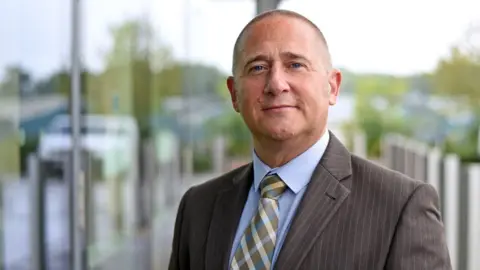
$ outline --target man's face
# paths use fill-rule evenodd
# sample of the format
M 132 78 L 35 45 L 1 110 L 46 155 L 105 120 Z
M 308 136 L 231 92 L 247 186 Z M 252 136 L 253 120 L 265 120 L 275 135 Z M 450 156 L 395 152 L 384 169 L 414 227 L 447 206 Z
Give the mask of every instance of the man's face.
M 253 134 L 257 138 L 261 137 L 276 140 L 284 140 L 304 135 L 320 134 L 325 129 L 329 106 L 335 104 L 338 93 L 341 76 L 338 71 L 329 69 L 326 57 L 326 50 L 318 35 L 310 25 L 298 19 L 281 16 L 272 16 L 256 23 L 245 33 L 239 57 L 237 63 L 235 79 L 230 77 L 227 81 L 235 110 L 241 114 L 245 122 Z

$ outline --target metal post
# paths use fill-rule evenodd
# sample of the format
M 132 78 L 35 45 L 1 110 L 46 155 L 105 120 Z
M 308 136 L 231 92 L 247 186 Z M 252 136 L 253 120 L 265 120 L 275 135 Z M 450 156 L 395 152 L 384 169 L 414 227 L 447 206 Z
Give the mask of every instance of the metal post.
M 215 138 L 213 145 L 213 169 L 214 173 L 220 175 L 223 171 L 225 159 L 225 138 L 221 135 L 219 135 L 219 136 Z
M 426 177 L 427 169 L 426 157 L 428 152 L 428 146 L 423 143 L 419 142 L 415 142 L 414 169 L 414 179 L 422 181 L 427 181 Z
M 31 213 L 30 231 L 31 233 L 31 258 L 32 256 L 31 264 L 32 262 L 31 269 L 36 270 L 47 270 L 46 255 L 47 254 L 45 245 L 46 241 L 45 234 L 45 191 L 45 187 L 38 159 L 35 154 L 31 154 L 28 158 L 28 169 L 30 185 Z
M 458 217 L 458 229 L 457 244 L 458 242 L 457 251 L 457 262 L 456 269 L 467 270 L 468 242 L 468 220 L 469 188 L 468 184 L 469 176 L 469 166 L 461 166 L 460 172 L 459 191 L 459 199 L 458 206 L 459 204 Z
M 137 204 L 138 210 L 137 221 L 139 228 L 145 228 L 149 226 L 153 218 L 153 209 L 155 196 L 154 189 L 154 183 L 156 160 L 154 153 L 153 143 L 151 139 L 143 141 L 141 155 L 142 163 L 142 174 L 140 184 L 137 190 Z
M 388 134 L 384 136 L 382 140 L 382 163 L 388 168 L 393 169 L 393 151 L 394 146 L 392 142 L 391 136 L 392 135 Z
M 468 180 L 469 190 L 468 198 L 469 196 L 468 211 L 468 230 L 467 237 L 468 235 L 467 258 L 467 270 L 476 270 L 480 264 L 480 256 L 477 255 L 480 249 L 480 205 L 478 202 L 478 198 L 480 198 L 480 164 L 476 164 L 469 167 L 469 176 Z
M 73 255 L 73 270 L 83 270 L 87 268 L 86 252 L 85 217 L 80 215 L 86 213 L 82 211 L 84 199 L 79 189 L 82 185 L 83 180 L 81 164 L 81 136 L 80 132 L 81 122 L 81 86 L 80 75 L 81 71 L 80 52 L 80 29 L 81 7 L 80 0 L 72 0 L 71 4 L 72 18 L 71 41 L 71 101 L 70 99 L 71 111 L 72 141 L 72 172 L 71 176 L 73 192 L 72 191 L 74 210 L 71 214 L 73 215 Z
M 176 199 L 179 194 L 176 194 L 182 189 L 178 187 L 182 187 L 184 183 L 177 181 L 182 178 L 181 171 L 181 154 L 180 156 L 181 148 L 181 144 L 179 139 L 174 139 L 171 143 L 172 148 L 172 152 L 171 159 L 167 162 L 161 165 L 164 170 L 159 173 L 163 182 L 163 189 L 165 201 L 165 206 L 172 206 L 176 203 Z
M 433 186 L 437 191 L 440 195 L 441 194 L 440 185 L 440 181 L 441 159 L 442 155 L 440 150 L 436 146 L 435 148 L 428 152 L 427 169 L 428 170 L 427 177 L 428 177 L 427 182 Z
M 280 2 L 280 0 L 257 0 L 256 10 L 257 14 L 260 14 L 267 11 L 276 9 L 278 6 Z
M 405 138 L 404 141 L 403 147 L 404 153 L 404 166 L 403 173 L 408 176 L 413 178 L 414 164 L 414 142 L 409 139 Z
M 159 162 L 155 153 L 154 143 L 151 139 L 149 147 L 147 151 L 148 155 L 151 159 L 150 165 L 152 165 L 148 167 L 147 175 L 149 176 L 149 191 L 148 189 L 149 197 L 149 205 L 148 209 L 149 217 L 149 224 L 152 229 L 152 227 L 156 212 L 156 199 L 158 195 L 157 191 L 158 187 L 158 172 Z
M 140 156 L 142 167 L 142 172 L 141 177 L 137 183 L 140 184 L 137 190 L 137 205 L 138 209 L 137 220 L 138 229 L 142 230 L 150 235 L 145 240 L 144 248 L 138 248 L 143 252 L 135 252 L 135 261 L 145 269 L 152 269 L 153 265 L 153 252 L 154 254 L 153 245 L 154 239 L 152 239 L 155 235 L 153 224 L 153 211 L 155 192 L 154 182 L 156 161 L 152 139 L 147 139 L 142 142 L 141 147 Z
M 74 183 L 72 177 L 73 173 L 72 172 L 72 156 L 68 155 L 63 161 L 63 181 L 67 182 L 68 194 L 68 230 L 69 252 L 69 266 L 73 269 L 74 256 L 75 246 L 75 212 L 76 214 L 75 207 L 75 192 Z
M 405 173 L 405 157 L 406 153 L 405 144 L 405 140 L 402 136 L 398 135 L 396 136 L 395 137 L 396 152 L 395 163 L 396 163 L 395 168 L 398 172 Z
M 365 158 L 367 157 L 367 149 L 366 144 L 367 144 L 365 132 L 359 130 L 354 132 L 353 145 L 353 152 L 358 156 Z
M 391 152 L 392 150 L 391 157 L 392 155 L 391 164 L 391 168 L 396 171 L 399 171 L 400 155 L 400 153 L 397 140 L 396 137 L 391 137 L 390 141 L 391 147 Z
M 185 106 L 185 110 L 184 114 L 186 118 L 184 129 L 187 134 L 186 143 L 183 147 L 183 165 L 182 167 L 183 171 L 182 182 L 186 179 L 191 179 L 194 171 L 194 154 L 193 121 L 192 122 L 193 114 L 193 107 L 194 99 L 193 101 L 191 75 L 190 77 L 191 68 L 190 64 L 191 42 L 190 36 L 191 32 L 191 22 L 190 18 L 191 14 L 191 5 L 190 0 L 185 0 L 185 16 L 184 40 L 185 56 L 187 65 L 183 72 L 183 89 L 182 93 Z
M 445 172 L 444 176 L 445 186 L 445 215 L 444 213 L 447 243 L 449 247 L 451 261 L 455 270 L 457 266 L 458 245 L 457 241 L 459 233 L 459 214 L 458 216 L 459 208 L 459 192 L 460 170 L 460 160 L 458 156 L 454 154 L 448 154 L 445 158 Z
M 135 159 L 137 163 L 142 164 L 142 169 L 137 177 L 139 179 L 127 179 L 127 182 L 132 180 L 133 184 L 133 189 L 134 209 L 134 225 L 135 230 L 140 230 L 145 227 L 145 203 L 148 198 L 144 198 L 147 194 L 144 193 L 144 189 L 146 182 L 148 178 L 147 172 L 150 162 L 146 154 L 146 146 L 148 146 L 148 139 L 144 140 L 138 145 L 139 149 L 137 156 Z
M 82 151 L 82 159 L 83 181 L 84 188 L 82 189 L 84 194 L 80 194 L 83 198 L 83 204 L 82 204 L 84 211 L 83 215 L 84 221 L 84 249 L 84 256 L 88 255 L 87 254 L 87 249 L 90 244 L 94 243 L 96 238 L 95 229 L 95 213 L 94 209 L 95 205 L 95 199 L 93 187 L 93 182 L 91 161 L 92 161 L 90 154 L 86 151 Z M 88 264 L 88 259 L 86 256 L 85 259 L 86 267 Z

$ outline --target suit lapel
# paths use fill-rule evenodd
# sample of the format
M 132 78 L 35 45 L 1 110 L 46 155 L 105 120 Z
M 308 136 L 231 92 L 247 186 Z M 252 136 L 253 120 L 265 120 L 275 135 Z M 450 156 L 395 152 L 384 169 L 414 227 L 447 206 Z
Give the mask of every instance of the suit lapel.
M 276 263 L 275 269 L 297 269 L 331 219 L 347 197 L 350 190 L 339 182 L 351 175 L 351 161 L 349 152 L 334 135 L 330 133 L 330 141 L 323 157 L 319 164 L 316 168 L 295 216 L 292 223 Z
M 216 197 L 212 219 L 207 240 L 205 264 L 205 269 L 229 269 L 229 257 L 236 231 L 243 209 L 245 203 L 247 199 L 249 190 L 251 186 L 253 178 L 253 168 L 252 164 L 248 164 L 233 180 L 227 188 L 218 192 Z

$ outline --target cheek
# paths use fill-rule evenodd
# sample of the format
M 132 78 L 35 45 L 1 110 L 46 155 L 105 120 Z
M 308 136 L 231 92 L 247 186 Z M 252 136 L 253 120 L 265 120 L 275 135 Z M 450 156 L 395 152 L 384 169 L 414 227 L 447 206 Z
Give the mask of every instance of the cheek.
M 263 93 L 263 88 L 262 88 L 257 84 L 252 82 L 248 82 L 250 83 L 245 83 L 241 93 L 238 93 L 239 100 L 243 108 L 252 110 L 253 108 L 254 110 L 257 106 L 258 102 L 261 98 Z
M 320 116 L 324 110 L 328 109 L 329 103 L 329 95 L 325 92 L 328 90 L 320 87 L 312 87 L 312 85 L 302 87 L 303 91 L 298 93 L 298 97 L 303 104 L 304 108 L 304 113 L 309 117 L 313 117 Z

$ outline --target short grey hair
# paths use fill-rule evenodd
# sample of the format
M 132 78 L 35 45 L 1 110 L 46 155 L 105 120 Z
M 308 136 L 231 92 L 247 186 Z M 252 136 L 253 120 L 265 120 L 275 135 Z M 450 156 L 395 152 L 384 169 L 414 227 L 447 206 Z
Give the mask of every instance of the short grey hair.
M 233 76 L 235 76 L 238 59 L 242 48 L 243 39 L 245 34 L 253 24 L 262 20 L 269 17 L 276 16 L 283 16 L 298 19 L 306 23 L 312 27 L 317 32 L 318 36 L 324 45 L 326 50 L 328 65 L 331 66 L 331 59 L 329 51 L 327 42 L 324 35 L 317 25 L 310 20 L 304 16 L 300 14 L 293 11 L 277 9 L 262 13 L 251 20 L 242 30 L 236 40 L 233 51 L 232 68 L 231 72 Z

